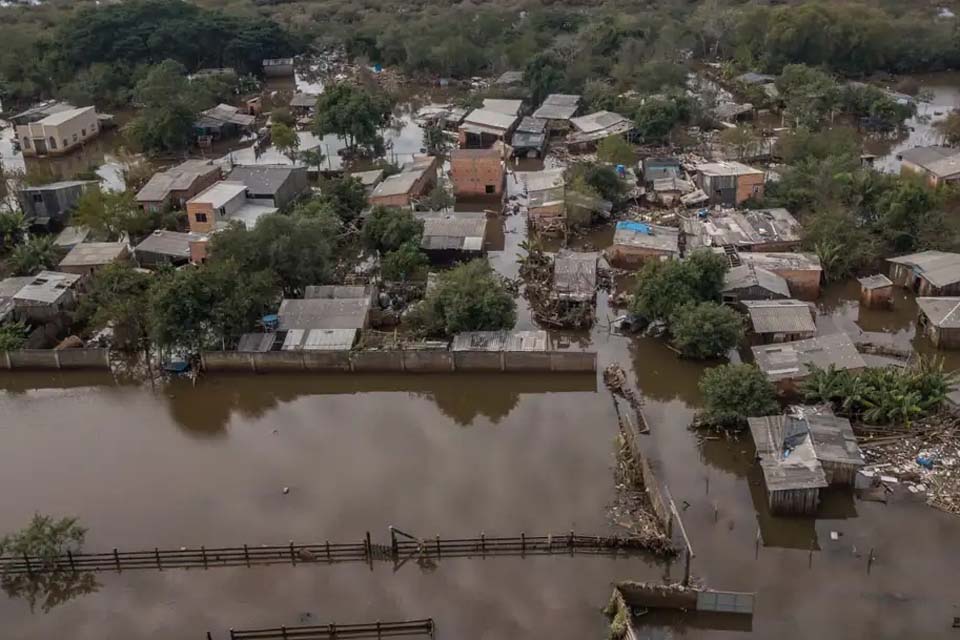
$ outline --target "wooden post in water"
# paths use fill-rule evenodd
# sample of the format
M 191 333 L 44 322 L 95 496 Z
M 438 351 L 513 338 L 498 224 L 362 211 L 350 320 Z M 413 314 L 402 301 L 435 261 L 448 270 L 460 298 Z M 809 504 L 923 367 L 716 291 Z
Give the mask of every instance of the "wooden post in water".
M 329 540 L 326 540 L 325 543 L 326 556 L 328 561 L 328 563 L 332 563 L 332 559 L 331 555 L 330 544 Z
M 761 530 L 758 524 L 756 536 L 755 547 L 755 559 L 758 559 L 761 539 Z
M 525 532 L 521 532 L 521 558 L 525 557 L 525 550 L 526 545 L 525 536 Z
M 201 547 L 201 557 L 204 568 L 204 569 L 208 569 L 208 560 L 206 552 L 205 547 L 203 544 Z
M 120 560 L 119 559 L 118 550 L 119 549 L 115 548 L 113 550 L 113 554 L 115 562 L 117 573 L 121 572 Z
M 377 636 L 378 640 L 382 639 L 381 624 L 381 623 L 378 619 L 376 622 L 376 628 Z
M 33 574 L 28 554 L 24 551 L 23 555 L 27 570 L 28 576 L 32 578 Z
M 292 566 L 296 566 L 296 559 L 294 549 L 294 543 L 291 539 L 289 542 L 289 554 Z
M 158 570 L 162 570 L 162 565 L 158 547 L 155 547 L 155 558 Z
M 67 551 L 68 559 L 70 565 L 71 571 L 75 573 L 76 569 L 72 552 L 69 548 Z
M 689 548 L 685 552 L 685 560 L 684 577 L 682 582 L 683 586 L 688 586 L 690 582 L 691 568 L 691 558 L 692 554 Z
M 246 566 L 249 568 L 251 565 L 250 561 L 248 545 L 244 543 L 244 554 Z
M 372 549 L 371 536 L 368 530 L 365 535 L 365 542 L 364 540 L 366 558 L 369 565 L 371 572 L 373 569 L 373 564 Z
M 235 634 L 233 629 L 231 628 L 229 631 L 230 636 L 230 640 L 235 640 Z
M 815 541 L 811 540 L 809 552 L 808 564 L 808 568 L 812 568 L 812 561 L 814 549 L 814 542 Z
M 436 545 L 437 559 L 439 560 L 441 556 L 441 548 L 440 537 L 438 534 L 436 537 Z
M 871 548 L 868 557 L 867 572 L 869 576 L 869 572 L 870 573 L 874 559 L 874 548 Z
M 480 532 L 480 539 L 481 553 L 485 555 L 485 536 L 484 532 Z
M 288 636 L 287 634 L 287 630 L 285 626 L 281 626 L 281 632 L 283 640 L 287 640 Z
M 575 548 L 574 545 L 574 531 L 570 529 L 568 540 L 568 544 L 571 556 L 573 556 Z
M 391 538 L 391 550 L 394 560 L 398 559 L 399 553 L 398 544 L 395 528 L 391 525 L 389 527 L 389 531 Z

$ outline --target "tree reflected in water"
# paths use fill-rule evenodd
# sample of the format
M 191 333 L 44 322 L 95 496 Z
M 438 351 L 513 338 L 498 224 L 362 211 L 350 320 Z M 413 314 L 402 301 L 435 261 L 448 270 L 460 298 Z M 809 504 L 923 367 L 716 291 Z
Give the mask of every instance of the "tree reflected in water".
M 25 600 L 34 614 L 38 607 L 42 613 L 46 614 L 56 607 L 78 597 L 97 592 L 101 586 L 93 572 L 56 571 L 47 573 L 5 575 L 0 580 L 0 586 L 9 598 Z

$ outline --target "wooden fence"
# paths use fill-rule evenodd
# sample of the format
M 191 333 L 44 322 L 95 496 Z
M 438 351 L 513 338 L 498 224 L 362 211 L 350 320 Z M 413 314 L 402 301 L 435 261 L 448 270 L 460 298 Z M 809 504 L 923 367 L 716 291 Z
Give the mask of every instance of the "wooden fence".
M 461 557 L 547 555 L 551 554 L 610 555 L 634 552 L 660 553 L 660 549 L 645 540 L 631 537 L 578 535 L 571 531 L 567 534 L 540 536 L 488 537 L 483 534 L 476 538 L 444 539 L 439 537 L 423 539 L 415 538 L 392 528 L 390 545 L 372 543 L 369 532 L 362 541 L 354 543 L 322 543 L 250 546 L 235 547 L 160 549 L 137 551 L 121 551 L 116 548 L 106 553 L 74 553 L 69 551 L 52 559 L 29 555 L 0 557 L 0 575 L 62 572 L 95 572 L 151 569 L 202 568 L 280 564 L 325 564 L 384 561 L 405 562 L 412 558 L 435 559 Z
M 377 638 L 423 636 L 434 637 L 436 627 L 433 618 L 407 621 L 366 623 L 358 624 L 340 624 L 332 623 L 325 625 L 283 627 L 243 630 L 229 630 L 229 640 L 333 640 L 353 638 Z M 215 636 L 209 631 L 206 640 L 215 640 Z

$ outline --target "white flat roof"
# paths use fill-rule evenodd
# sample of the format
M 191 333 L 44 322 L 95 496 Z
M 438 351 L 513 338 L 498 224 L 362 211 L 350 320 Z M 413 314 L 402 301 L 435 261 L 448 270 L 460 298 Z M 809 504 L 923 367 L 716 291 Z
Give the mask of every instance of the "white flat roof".
M 189 200 L 188 203 L 204 203 L 209 204 L 214 208 L 222 207 L 238 195 L 246 192 L 246 185 L 240 182 L 226 181 L 221 181 L 212 185 L 200 193 Z

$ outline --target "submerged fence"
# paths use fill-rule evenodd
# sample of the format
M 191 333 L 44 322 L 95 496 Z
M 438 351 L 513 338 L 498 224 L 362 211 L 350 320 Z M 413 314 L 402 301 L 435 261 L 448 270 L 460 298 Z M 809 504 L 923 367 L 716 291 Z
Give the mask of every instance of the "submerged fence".
M 390 544 L 374 544 L 368 531 L 363 541 L 352 543 L 319 543 L 230 547 L 163 549 L 157 548 L 141 551 L 121 551 L 116 548 L 106 553 L 76 553 L 69 551 L 53 558 L 27 555 L 0 557 L 0 574 L 22 574 L 49 573 L 62 571 L 93 572 L 152 569 L 203 568 L 281 564 L 329 564 L 355 562 L 391 561 L 402 564 L 411 559 L 434 559 L 481 556 L 516 556 L 562 554 L 599 555 L 616 555 L 623 552 L 661 553 L 661 549 L 644 539 L 632 537 L 578 535 L 571 531 L 567 534 L 542 536 L 488 537 L 483 534 L 476 538 L 448 539 L 439 538 L 419 539 L 392 528 Z
M 48 370 L 71 369 L 110 369 L 109 350 L 97 348 L 57 349 L 26 349 L 14 351 L 0 351 L 0 370 Z
M 284 627 L 244 630 L 229 630 L 229 640 L 332 640 L 362 638 L 377 638 L 423 636 L 434 638 L 436 626 L 432 619 L 391 622 L 380 622 L 356 624 L 336 624 Z M 215 640 L 213 633 L 207 632 L 207 640 Z

